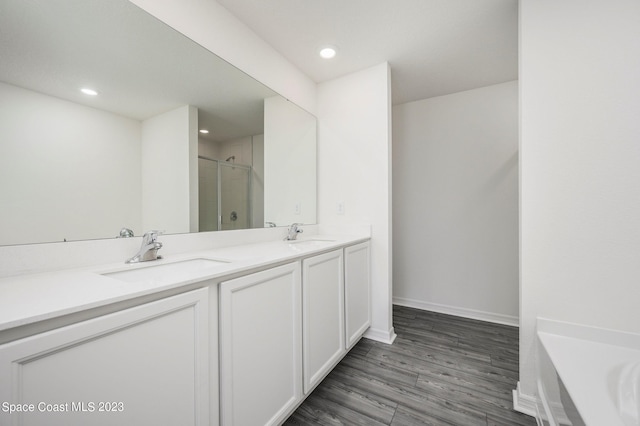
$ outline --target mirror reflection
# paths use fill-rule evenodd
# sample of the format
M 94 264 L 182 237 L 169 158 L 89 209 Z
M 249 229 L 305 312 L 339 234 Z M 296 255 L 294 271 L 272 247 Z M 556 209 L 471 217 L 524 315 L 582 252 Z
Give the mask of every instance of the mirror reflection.
M 173 233 L 240 229 L 316 222 L 316 118 L 125 0 L 0 0 L 0 151 L 0 245 L 118 237 L 121 228 L 130 228 L 137 237 L 150 228 Z

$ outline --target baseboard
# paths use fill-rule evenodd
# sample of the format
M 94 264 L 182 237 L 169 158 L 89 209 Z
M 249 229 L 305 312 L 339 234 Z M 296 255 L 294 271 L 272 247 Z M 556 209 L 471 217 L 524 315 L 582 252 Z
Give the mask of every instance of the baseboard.
M 519 321 L 518 317 L 488 312 L 433 303 L 398 297 L 393 297 L 393 304 L 424 310 L 432 311 L 462 317 L 518 327 L 519 325 Z
M 514 410 L 533 417 L 535 418 L 537 413 L 537 397 L 531 395 L 523 394 L 520 387 L 520 382 L 518 382 L 515 390 L 513 390 L 513 402 Z
M 383 330 L 370 328 L 364 333 L 363 337 L 372 340 L 388 344 L 392 344 L 397 336 L 394 331 L 393 327 L 387 331 Z

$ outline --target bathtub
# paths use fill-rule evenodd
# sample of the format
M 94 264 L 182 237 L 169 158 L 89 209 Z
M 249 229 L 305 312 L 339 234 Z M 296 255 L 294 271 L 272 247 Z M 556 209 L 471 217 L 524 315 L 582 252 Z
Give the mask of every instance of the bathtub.
M 537 354 L 537 383 L 540 402 L 537 419 L 540 425 L 559 426 L 640 426 L 640 334 L 628 333 L 589 327 L 539 318 L 537 324 L 538 349 Z

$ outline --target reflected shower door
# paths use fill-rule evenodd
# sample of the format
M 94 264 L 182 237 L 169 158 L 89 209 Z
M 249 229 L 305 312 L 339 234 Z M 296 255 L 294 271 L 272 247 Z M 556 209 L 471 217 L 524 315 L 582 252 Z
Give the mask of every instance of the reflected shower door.
M 229 163 L 219 162 L 220 190 L 220 200 L 221 230 L 247 229 L 251 227 L 251 168 L 247 166 L 234 165 Z
M 218 215 L 218 192 L 218 162 L 206 159 L 198 158 L 199 176 L 199 228 L 200 232 L 211 231 L 217 231 L 219 219 Z

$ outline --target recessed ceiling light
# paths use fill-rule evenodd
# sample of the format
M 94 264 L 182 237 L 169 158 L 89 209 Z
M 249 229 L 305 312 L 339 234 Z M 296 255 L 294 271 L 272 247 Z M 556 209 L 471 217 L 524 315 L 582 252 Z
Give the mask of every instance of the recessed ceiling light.
M 208 130 L 204 129 L 200 129 L 199 132 L 203 134 L 208 134 L 209 132 Z
M 83 93 L 87 95 L 94 96 L 98 95 L 98 93 L 96 90 L 88 88 L 84 88 L 80 89 L 82 93 Z
M 326 59 L 330 59 L 336 56 L 336 52 L 337 52 L 336 48 L 333 46 L 325 46 L 319 51 L 319 55 L 323 58 Z

